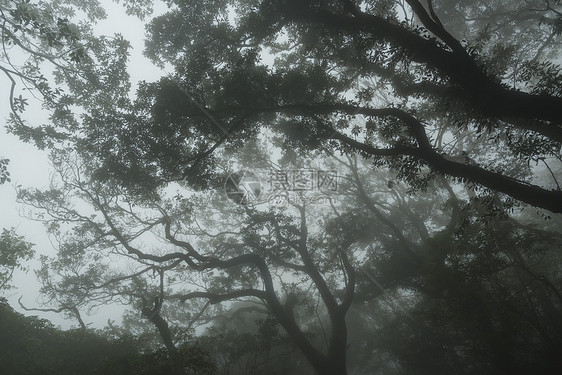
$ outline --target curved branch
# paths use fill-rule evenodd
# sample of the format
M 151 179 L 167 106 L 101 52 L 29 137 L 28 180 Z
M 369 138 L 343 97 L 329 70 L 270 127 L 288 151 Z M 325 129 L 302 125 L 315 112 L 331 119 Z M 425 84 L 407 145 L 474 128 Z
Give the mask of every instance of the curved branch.
M 255 297 L 265 301 L 267 298 L 266 292 L 260 290 L 254 289 L 245 289 L 243 290 L 238 290 L 223 294 L 211 293 L 212 292 L 197 291 L 184 294 L 174 294 L 164 297 L 167 299 L 174 299 L 178 300 L 183 303 L 188 300 L 198 298 L 203 298 L 208 300 L 212 304 L 216 304 L 222 302 L 244 297 Z
M 202 255 L 198 252 L 195 249 L 190 243 L 176 239 L 171 233 L 171 222 L 170 218 L 166 216 L 162 220 L 164 227 L 165 234 L 165 238 L 169 241 L 174 245 L 186 250 L 189 255 L 200 262 L 204 262 L 209 260 L 210 258 Z
M 412 61 L 426 64 L 437 69 L 447 76 L 466 93 L 462 96 L 488 115 L 503 117 L 512 117 L 529 120 L 547 120 L 559 125 L 562 118 L 562 98 L 548 95 L 535 95 L 507 88 L 492 77 L 488 76 L 461 47 L 455 47 L 452 52 L 443 48 L 433 40 L 427 39 L 404 27 L 394 23 L 382 17 L 363 13 L 353 16 L 344 16 L 321 10 L 315 12 L 310 11 L 289 15 L 289 19 L 295 22 L 317 24 L 323 25 L 327 28 L 354 34 L 368 33 L 371 37 L 377 40 L 389 42 L 395 46 L 404 50 Z M 445 38 L 450 45 L 461 45 L 453 37 L 449 38 L 431 18 L 427 16 L 435 32 Z M 414 6 L 416 2 L 410 1 Z
M 23 310 L 28 311 L 48 312 L 61 313 L 64 311 L 69 311 L 75 316 L 79 324 L 83 335 L 86 329 L 86 325 L 82 318 L 80 313 L 77 307 L 73 305 L 62 305 L 59 309 L 49 308 L 26 308 L 20 300 L 24 297 L 22 296 L 19 297 L 18 302 L 20 306 Z
M 543 208 L 555 213 L 562 213 L 562 192 L 554 190 L 549 190 L 517 180 L 513 178 L 473 165 L 468 165 L 447 159 L 432 149 L 420 147 L 399 146 L 389 149 L 378 149 L 370 145 L 359 142 L 334 130 L 331 137 L 353 148 L 374 156 L 385 156 L 408 155 L 424 162 L 435 171 L 449 176 L 469 180 L 491 189 L 508 195 L 516 199 L 533 206 Z M 421 132 L 424 126 L 420 123 L 415 131 L 423 138 Z
M 425 9 L 421 3 L 417 0 L 406 0 L 414 12 L 426 28 L 439 38 L 451 48 L 453 52 L 457 53 L 465 58 L 470 58 L 466 51 L 459 42 L 445 29 L 437 16 L 434 12 L 431 0 L 428 1 L 429 14 Z
M 302 115 L 310 115 L 327 114 L 338 112 L 354 115 L 359 114 L 372 117 L 395 117 L 402 121 L 413 133 L 419 146 L 397 145 L 391 148 L 377 148 L 351 138 L 326 125 L 320 125 L 323 138 L 338 140 L 356 150 L 361 151 L 369 155 L 386 157 L 395 156 L 410 156 L 423 161 L 435 171 L 450 176 L 469 180 L 491 189 L 508 195 L 525 203 L 557 213 L 562 212 L 562 191 L 544 189 L 486 169 L 478 166 L 464 164 L 448 159 L 443 155 L 434 150 L 430 143 L 422 123 L 412 115 L 398 108 L 370 108 L 357 106 L 349 104 L 331 104 L 324 103 L 312 105 L 302 104 L 285 105 L 274 107 L 255 109 L 260 112 L 296 113 Z M 562 137 L 562 128 L 551 128 L 558 134 Z
M 350 307 L 353 300 L 355 294 L 356 276 L 356 272 L 351 263 L 347 255 L 346 250 L 348 249 L 340 249 L 340 255 L 345 271 L 347 274 L 347 282 L 345 288 L 345 292 L 343 300 L 340 306 L 340 310 L 345 314 Z
M 409 117 L 414 117 L 406 112 L 397 108 L 371 108 L 345 103 L 320 103 L 310 104 L 297 103 L 293 104 L 289 104 L 266 107 L 247 107 L 225 108 L 210 112 L 217 115 L 230 113 L 241 110 L 246 111 L 253 111 L 257 113 L 280 113 L 296 115 L 317 115 L 337 113 L 344 113 L 350 115 L 361 115 L 375 117 L 380 117 L 393 116 L 405 120 Z M 562 142 L 562 127 L 547 123 L 538 121 L 510 121 L 515 117 L 515 113 L 511 113 L 509 116 L 505 115 L 505 121 L 520 129 L 529 130 L 537 133 L 557 142 Z M 192 113 L 185 113 L 184 115 L 190 117 L 196 117 L 200 114 Z M 562 120 L 562 110 L 560 114 L 558 120 Z M 562 99 L 560 99 L 560 104 L 562 108 Z
M 180 259 L 184 261 L 194 268 L 197 267 L 187 254 L 176 252 L 160 256 L 145 253 L 142 251 L 132 246 L 129 242 L 116 226 L 107 211 L 98 199 L 94 198 L 92 194 L 84 190 L 90 197 L 104 217 L 107 223 L 111 229 L 111 233 L 127 251 L 130 254 L 136 255 L 138 259 L 145 260 L 149 260 L 160 263 Z
M 160 311 L 162 306 L 163 300 L 161 297 L 155 297 L 154 302 L 153 308 L 143 307 L 141 311 L 142 315 L 155 325 L 158 330 L 161 337 L 166 347 L 170 354 L 176 354 L 177 350 L 172 338 L 172 334 L 169 328 L 169 326 L 165 319 L 160 315 Z
M 301 237 L 296 250 L 300 255 L 307 274 L 315 284 L 319 292 L 331 318 L 333 319 L 337 314 L 338 305 L 325 279 L 320 273 L 314 263 L 314 261 L 308 250 L 307 240 L 308 236 L 308 230 L 306 221 L 305 208 L 301 206 L 296 206 L 300 213 L 301 223 Z

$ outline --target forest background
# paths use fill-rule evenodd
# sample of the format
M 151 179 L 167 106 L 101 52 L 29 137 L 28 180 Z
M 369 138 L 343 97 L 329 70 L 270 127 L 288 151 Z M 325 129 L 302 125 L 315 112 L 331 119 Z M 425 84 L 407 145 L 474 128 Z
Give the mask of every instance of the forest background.
M 557 373 L 562 338 L 560 257 L 562 78 L 559 66 L 562 11 L 559 1 L 451 1 L 251 0 L 168 1 L 161 3 L 129 0 L 117 5 L 103 2 L 2 0 L 0 4 L 2 28 L 1 70 L 11 144 L 0 153 L 21 149 L 38 156 L 33 169 L 19 164 L 22 152 L 0 158 L 0 181 L 5 192 L 12 182 L 22 214 L 44 225 L 48 245 L 34 225 L 10 215 L 0 238 L 0 286 L 12 299 L 2 301 L 2 350 L 0 368 L 9 373 L 315 373 L 319 374 L 376 373 Z M 135 47 L 122 35 L 104 35 L 119 5 L 147 30 L 143 47 L 138 29 L 123 25 Z M 65 332 L 46 321 L 17 313 L 13 307 L 25 312 L 54 313 L 77 323 Z M 22 285 L 35 274 L 41 288 L 39 297 Z M 45 157 L 49 157 L 49 183 L 34 187 L 36 175 L 46 177 Z

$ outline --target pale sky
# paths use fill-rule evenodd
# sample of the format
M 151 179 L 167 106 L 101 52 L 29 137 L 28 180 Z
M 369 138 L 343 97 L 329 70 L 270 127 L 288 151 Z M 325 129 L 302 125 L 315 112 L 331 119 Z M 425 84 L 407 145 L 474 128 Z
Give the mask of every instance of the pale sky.
M 10 82 L 4 75 L 0 75 L 0 154 L 0 158 L 10 158 L 9 171 L 13 182 L 0 185 L 0 228 L 16 228 L 17 234 L 25 236 L 26 240 L 35 244 L 36 258 L 41 254 L 54 255 L 54 249 L 47 236 L 42 224 L 28 220 L 20 215 L 22 207 L 15 202 L 15 185 L 42 188 L 48 187 L 49 183 L 50 168 L 47 152 L 40 151 L 31 145 L 21 142 L 16 137 L 5 132 L 4 127 L 9 111 L 9 92 Z M 144 22 L 134 17 L 127 16 L 121 6 L 109 0 L 101 0 L 108 14 L 108 19 L 100 23 L 96 28 L 97 33 L 105 35 L 120 33 L 131 43 L 132 47 L 129 65 L 129 71 L 133 85 L 140 80 L 154 81 L 164 74 L 142 55 L 144 44 Z M 17 288 L 6 293 L 12 307 L 21 312 L 17 300 L 23 294 L 23 302 L 29 307 L 38 307 L 37 302 L 39 286 L 34 273 L 31 271 L 26 274 L 21 272 L 15 275 L 13 283 Z M 100 311 L 96 316 L 83 316 L 85 322 L 101 328 L 107 321 L 108 317 L 119 319 L 121 310 Z M 39 315 L 64 328 L 75 326 L 77 322 L 64 320 L 56 313 L 25 313 L 29 315 Z M 45 122 L 46 114 L 36 109 L 32 109 L 24 114 L 32 125 L 39 125 Z M 38 260 L 30 263 L 32 269 L 38 266 Z M 161 5 L 156 12 L 161 13 L 167 9 Z

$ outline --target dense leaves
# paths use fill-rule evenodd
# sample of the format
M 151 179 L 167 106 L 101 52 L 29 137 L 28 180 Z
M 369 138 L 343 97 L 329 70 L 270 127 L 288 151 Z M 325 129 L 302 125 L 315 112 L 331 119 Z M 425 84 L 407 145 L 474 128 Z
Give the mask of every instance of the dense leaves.
M 10 182 L 10 174 L 8 171 L 7 165 L 9 164 L 9 160 L 7 159 L 0 159 L 0 184 L 7 183 L 5 182 Z
M 7 303 L 5 299 L 0 299 L 0 371 L 5 374 L 22 375 L 48 374 L 65 375 L 89 374 L 93 375 L 118 374 L 142 375 L 172 374 L 176 363 L 165 350 L 144 350 L 145 344 L 142 337 L 134 337 L 125 333 L 112 330 L 60 330 L 46 320 L 31 316 L 25 316 L 14 311 Z M 202 347 L 186 343 L 180 348 L 178 355 L 183 366 L 194 374 L 214 374 L 214 366 L 209 355 Z
M 270 0 L 259 2 L 246 1 L 170 2 L 169 12 L 149 22 L 146 54 L 160 65 L 170 64 L 175 72 L 157 82 L 142 84 L 136 102 L 130 105 L 117 97 L 123 93 L 117 88 L 107 97 L 97 96 L 81 123 L 70 130 L 78 133 L 81 153 L 99 162 L 99 179 L 118 181 L 136 194 L 153 191 L 173 181 L 183 180 L 198 190 L 216 184 L 221 152 L 242 149 L 246 140 L 268 130 L 287 138 L 286 147 L 307 150 L 328 150 L 368 156 L 378 163 L 399 171 L 399 177 L 419 189 L 437 175 L 444 175 L 506 194 L 513 205 L 522 202 L 558 213 L 561 196 L 554 171 L 553 181 L 542 185 L 533 180 L 537 162 L 552 170 L 558 168 L 560 143 L 562 139 L 561 119 L 560 74 L 556 61 L 560 7 L 556 1 L 524 5 L 498 1 L 486 7 L 463 2 L 453 12 L 454 2 L 438 2 L 427 8 L 416 0 L 406 2 L 352 1 L 292 1 Z M 73 90 L 80 97 L 80 91 L 97 83 L 78 79 Z M 509 27 L 505 20 L 512 10 L 524 23 Z M 546 41 L 529 43 L 523 34 L 537 37 L 546 33 Z M 115 82 L 118 70 L 109 69 L 108 83 Z
M 122 61 L 128 46 L 119 35 L 112 37 L 101 37 L 93 34 L 93 24 L 108 16 L 99 1 L 70 0 L 50 2 L 32 2 L 28 0 L 2 0 L 0 4 L 0 71 L 10 83 L 7 87 L 11 112 L 7 126 L 8 130 L 23 140 L 34 144 L 40 148 L 52 147 L 70 136 L 69 131 L 76 130 L 78 113 L 73 113 L 78 106 L 87 105 L 92 98 L 85 92 L 80 93 L 76 86 L 76 79 L 89 81 L 90 89 L 94 89 L 95 83 L 104 84 L 109 96 L 110 87 L 120 85 L 126 81 L 126 76 L 120 77 L 126 71 L 114 61 Z M 143 18 L 151 12 L 152 0 L 126 0 L 122 1 L 128 12 Z M 41 104 L 31 106 L 33 111 L 46 110 L 46 117 L 50 117 L 48 122 L 44 124 L 27 123 L 26 112 L 34 98 Z M 104 81 L 104 75 L 109 79 Z M 125 89 L 121 94 L 127 94 Z
M 33 244 L 25 241 L 24 237 L 17 235 L 14 229 L 8 230 L 3 228 L 0 237 L 0 291 L 11 288 L 11 279 L 15 270 L 26 270 L 25 262 L 31 259 L 34 255 Z
M 417 271 L 405 271 L 400 260 L 393 257 L 377 260 L 380 282 L 402 290 L 392 298 L 401 309 L 385 312 L 387 308 L 380 306 L 381 319 L 388 320 L 381 328 L 374 328 L 374 339 L 381 351 L 397 357 L 402 369 L 410 373 L 456 372 L 461 373 L 555 373 L 560 365 L 559 357 L 561 330 L 559 319 L 561 311 L 559 265 L 552 267 L 551 253 L 560 249 L 560 237 L 510 220 L 491 225 L 480 222 L 470 224 L 462 236 L 444 232 L 438 233 L 425 243 L 427 258 Z

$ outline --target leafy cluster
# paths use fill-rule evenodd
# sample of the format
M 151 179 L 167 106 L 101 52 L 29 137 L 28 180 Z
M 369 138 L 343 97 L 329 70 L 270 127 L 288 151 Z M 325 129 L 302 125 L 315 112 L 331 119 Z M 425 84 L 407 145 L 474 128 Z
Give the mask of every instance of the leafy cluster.
M 3 228 L 0 237 L 0 291 L 12 288 L 10 284 L 13 273 L 16 269 L 23 270 L 28 270 L 24 263 L 34 256 L 33 244 L 25 241 L 24 237 L 17 235 L 13 228 L 9 230 Z

